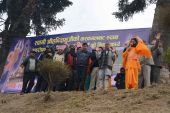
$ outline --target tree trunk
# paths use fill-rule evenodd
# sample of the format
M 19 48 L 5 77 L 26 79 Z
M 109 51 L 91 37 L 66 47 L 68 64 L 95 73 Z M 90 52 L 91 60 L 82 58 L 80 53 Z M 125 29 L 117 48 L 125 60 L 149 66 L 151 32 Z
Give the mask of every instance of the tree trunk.
M 156 7 L 155 12 L 153 23 L 151 35 L 151 39 L 153 39 L 155 34 L 158 32 L 161 32 L 162 36 L 161 34 L 161 39 L 163 43 L 163 48 L 166 49 L 169 47 L 170 47 L 170 1 L 168 0 L 158 0 Z
M 7 56 L 8 55 L 11 43 L 11 41 L 10 37 L 6 36 L 4 32 L 1 34 L 1 35 L 3 42 L 3 43 L 0 49 L 0 61 L 1 59 L 0 64 L 0 73 L 1 71 L 0 76 L 0 78 L 3 71 L 3 68 L 5 64 Z

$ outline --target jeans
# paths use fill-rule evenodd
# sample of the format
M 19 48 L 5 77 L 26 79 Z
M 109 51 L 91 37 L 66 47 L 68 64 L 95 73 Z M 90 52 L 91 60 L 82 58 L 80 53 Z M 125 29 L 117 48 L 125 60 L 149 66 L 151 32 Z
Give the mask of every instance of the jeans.
M 79 90 L 82 91 L 86 90 L 85 85 L 85 83 L 87 75 L 87 67 L 79 66 L 78 65 L 76 69 L 77 69 L 78 86 Z

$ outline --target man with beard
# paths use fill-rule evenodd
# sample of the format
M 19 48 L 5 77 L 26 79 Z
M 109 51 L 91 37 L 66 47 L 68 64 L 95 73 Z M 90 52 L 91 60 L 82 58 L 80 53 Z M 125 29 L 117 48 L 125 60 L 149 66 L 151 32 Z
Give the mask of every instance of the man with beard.
M 136 37 L 131 39 L 129 45 L 123 53 L 123 66 L 125 69 L 125 75 L 126 73 L 125 80 L 125 85 L 126 89 L 137 89 L 138 87 L 138 76 L 139 72 L 141 69 L 140 62 L 139 60 L 140 56 L 144 56 L 148 58 L 152 58 L 150 57 L 152 56 L 150 51 L 147 47 L 139 37 L 140 36 L 136 36 Z

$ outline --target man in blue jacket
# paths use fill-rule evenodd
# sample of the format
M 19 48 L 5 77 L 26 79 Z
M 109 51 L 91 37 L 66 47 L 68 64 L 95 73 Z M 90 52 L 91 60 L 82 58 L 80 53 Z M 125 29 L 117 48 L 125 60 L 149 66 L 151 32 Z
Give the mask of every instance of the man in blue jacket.
M 87 43 L 83 43 L 82 48 L 82 50 L 77 52 L 77 59 L 76 66 L 78 78 L 78 84 L 79 90 L 83 91 L 87 89 L 85 89 L 85 84 L 86 78 L 88 74 L 88 68 L 89 64 L 88 66 L 90 58 L 90 53 L 88 51 L 88 45 Z

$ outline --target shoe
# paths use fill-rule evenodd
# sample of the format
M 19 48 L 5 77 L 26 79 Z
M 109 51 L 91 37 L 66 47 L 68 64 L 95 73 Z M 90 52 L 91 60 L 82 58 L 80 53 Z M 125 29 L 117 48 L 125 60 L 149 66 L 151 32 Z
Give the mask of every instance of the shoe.
M 108 92 L 109 91 L 105 90 L 104 89 L 103 94 L 108 94 Z
M 23 95 L 24 93 L 25 92 L 20 92 L 20 95 Z

